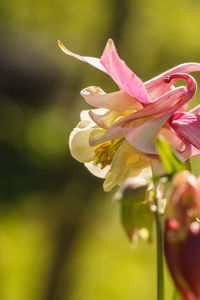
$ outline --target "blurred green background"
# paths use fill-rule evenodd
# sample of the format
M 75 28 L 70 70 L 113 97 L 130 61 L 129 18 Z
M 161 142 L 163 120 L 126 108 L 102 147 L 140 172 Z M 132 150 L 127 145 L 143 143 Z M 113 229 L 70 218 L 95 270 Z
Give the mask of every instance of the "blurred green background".
M 119 204 L 111 201 L 113 193 L 106 194 L 102 190 L 102 181 L 94 177 L 80 164 L 71 158 L 68 146 L 68 135 L 79 120 L 79 111 L 89 108 L 79 95 L 79 91 L 85 87 L 92 85 L 100 86 L 107 92 L 116 90 L 116 86 L 108 76 L 89 66 L 63 54 L 57 45 L 58 38 L 71 50 L 84 55 L 100 57 L 108 37 L 113 38 L 120 55 L 127 63 L 143 80 L 147 80 L 161 72 L 180 63 L 192 61 L 200 62 L 200 44 L 199 39 L 200 17 L 200 2 L 196 0 L 161 1 L 157 0 L 80 0 L 24 1 L 1 0 L 0 5 L 0 149 L 1 171 L 0 194 L 0 299 L 5 300 L 125 300 L 137 300 L 156 299 L 155 247 L 141 242 L 137 249 L 132 249 L 120 225 Z M 167 300 L 171 294 L 171 281 L 167 280 L 166 288 Z M 194 170 L 198 174 L 199 161 L 197 157 L 193 163 Z M 200 96 L 198 92 L 195 102 L 199 102 Z

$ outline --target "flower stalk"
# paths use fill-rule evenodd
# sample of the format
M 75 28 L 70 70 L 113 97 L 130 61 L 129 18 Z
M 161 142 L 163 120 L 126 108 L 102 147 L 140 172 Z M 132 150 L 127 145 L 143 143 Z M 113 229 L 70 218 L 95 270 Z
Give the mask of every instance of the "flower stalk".
M 163 218 L 162 214 L 159 209 L 159 199 L 154 195 L 155 204 L 157 209 L 156 208 L 155 214 L 156 226 L 156 230 L 157 250 L 157 300 L 164 300 L 164 276 L 163 257 Z
M 172 300 L 182 300 L 181 296 L 180 295 L 175 286 L 174 287 L 174 288 L 172 296 Z
M 190 159 L 187 159 L 185 165 L 186 165 L 186 169 L 191 172 L 192 172 L 192 168 Z

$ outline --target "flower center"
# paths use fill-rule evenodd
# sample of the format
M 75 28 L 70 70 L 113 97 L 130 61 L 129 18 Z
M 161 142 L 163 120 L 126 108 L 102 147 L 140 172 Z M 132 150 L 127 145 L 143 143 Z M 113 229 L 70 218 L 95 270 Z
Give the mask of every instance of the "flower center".
M 95 155 L 93 163 L 95 165 L 101 165 L 101 169 L 105 168 L 108 165 L 110 165 L 114 156 L 114 155 L 120 146 L 124 141 L 124 138 L 119 138 L 121 139 L 114 139 L 96 146 L 94 151 L 95 153 Z

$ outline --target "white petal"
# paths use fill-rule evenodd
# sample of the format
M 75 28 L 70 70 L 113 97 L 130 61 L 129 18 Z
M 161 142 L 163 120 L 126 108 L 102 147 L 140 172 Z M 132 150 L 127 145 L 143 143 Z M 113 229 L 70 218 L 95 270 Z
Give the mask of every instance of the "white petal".
M 125 179 L 129 177 L 133 177 L 142 176 L 142 172 L 148 168 L 148 174 L 150 169 L 149 168 L 150 164 L 148 159 L 145 159 L 141 158 L 141 154 L 138 151 L 138 150 L 133 147 L 126 141 L 120 146 L 120 147 L 117 151 L 114 157 L 112 162 L 111 167 L 106 177 L 106 179 L 103 186 L 105 191 L 109 191 L 116 185 L 121 185 Z
M 78 123 L 77 128 L 82 129 L 89 129 L 96 126 L 96 125 L 92 119 L 91 118 L 89 114 L 90 111 L 88 110 L 83 110 L 82 112 L 81 110 L 80 117 L 81 121 Z
M 92 162 L 87 162 L 89 163 L 84 163 L 85 166 L 90 172 L 91 173 L 95 176 L 101 178 L 105 178 L 110 168 L 110 166 L 106 166 L 105 168 L 101 169 L 100 166 L 97 165 L 96 167 Z
M 90 110 L 83 110 L 82 112 L 81 110 L 80 117 L 81 121 L 83 121 L 87 120 L 91 122 L 92 123 L 94 123 L 89 114 Z
M 71 153 L 72 156 L 77 160 L 81 162 L 89 162 L 93 160 L 94 156 L 94 152 L 93 147 L 90 146 L 89 141 L 91 133 L 94 129 L 93 128 L 84 130 L 82 130 L 75 128 L 71 133 L 69 139 L 69 145 Z
M 74 53 L 69 50 L 59 41 L 58 40 L 58 44 L 63 52 L 68 55 L 72 56 L 89 64 L 106 73 L 107 73 L 103 65 L 101 64 L 100 59 L 93 57 L 82 56 Z

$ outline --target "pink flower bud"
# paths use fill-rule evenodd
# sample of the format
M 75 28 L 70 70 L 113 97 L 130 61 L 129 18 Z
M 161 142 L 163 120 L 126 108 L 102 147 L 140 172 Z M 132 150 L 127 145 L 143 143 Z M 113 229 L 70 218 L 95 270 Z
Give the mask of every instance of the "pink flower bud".
M 167 218 L 165 226 L 164 245 L 165 255 L 170 272 L 177 288 L 185 300 L 200 300 L 200 224 L 198 221 L 198 217 L 200 214 L 200 184 L 197 178 L 188 171 L 186 171 L 175 174 L 173 181 L 174 186 L 167 206 Z

